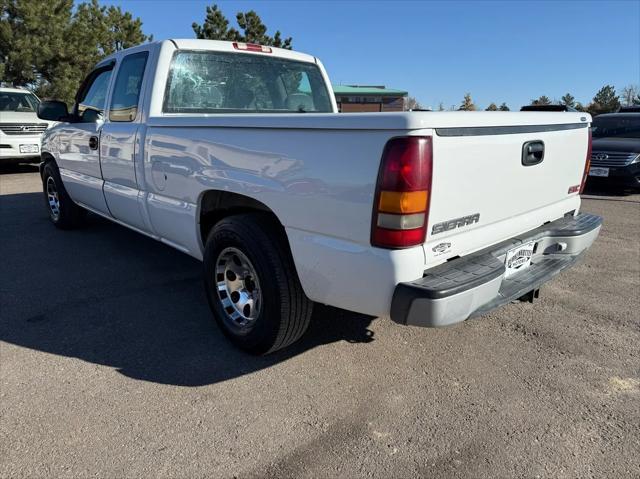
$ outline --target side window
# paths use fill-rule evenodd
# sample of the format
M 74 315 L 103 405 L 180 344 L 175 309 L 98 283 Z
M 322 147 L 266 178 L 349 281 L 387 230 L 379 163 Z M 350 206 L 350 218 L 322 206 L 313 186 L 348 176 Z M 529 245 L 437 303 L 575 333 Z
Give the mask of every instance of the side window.
M 110 69 L 101 71 L 96 74 L 91 74 L 93 76 L 88 85 L 85 86 L 80 98 L 78 98 L 77 113 L 82 122 L 96 122 L 104 112 L 109 84 L 112 71 Z
M 116 122 L 129 122 L 135 120 L 137 113 L 140 93 L 148 52 L 141 52 L 126 56 L 123 60 L 118 71 L 112 96 L 109 114 L 110 120 Z

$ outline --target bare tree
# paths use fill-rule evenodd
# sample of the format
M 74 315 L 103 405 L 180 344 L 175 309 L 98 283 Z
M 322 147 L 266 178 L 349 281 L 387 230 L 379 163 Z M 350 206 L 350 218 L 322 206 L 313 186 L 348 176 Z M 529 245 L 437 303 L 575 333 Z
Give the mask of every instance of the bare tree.
M 405 106 L 406 110 L 424 109 L 423 108 L 421 104 L 420 104 L 418 100 L 414 97 L 408 96 L 405 101 Z
M 631 84 L 623 88 L 621 92 L 620 98 L 624 106 L 631 106 L 635 104 L 638 98 L 640 98 L 640 86 Z

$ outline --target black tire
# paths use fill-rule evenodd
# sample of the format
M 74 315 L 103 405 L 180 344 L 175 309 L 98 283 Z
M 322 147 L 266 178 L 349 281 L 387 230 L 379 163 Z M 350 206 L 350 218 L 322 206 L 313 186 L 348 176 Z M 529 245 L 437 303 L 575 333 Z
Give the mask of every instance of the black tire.
M 306 331 L 310 321 L 313 305 L 303 292 L 286 242 L 285 233 L 267 214 L 251 213 L 230 216 L 217 223 L 209 233 L 206 243 L 204 257 L 204 281 L 208 300 L 217 324 L 234 345 L 253 354 L 267 354 L 288 346 L 298 340 Z M 246 327 L 238 326 L 228 313 L 229 307 L 228 301 L 226 311 L 221 296 L 226 296 L 226 292 L 218 293 L 218 281 L 224 280 L 225 275 L 216 270 L 225 254 L 232 254 L 236 250 L 241 252 L 249 261 L 257 277 L 257 282 L 261 299 L 256 318 Z
M 57 166 L 51 161 L 44 165 L 42 177 L 44 198 L 47 209 L 51 220 L 54 225 L 61 229 L 72 229 L 80 227 L 83 224 L 86 217 L 86 210 L 74 203 L 68 194 L 61 179 Z M 50 186 L 54 188 L 57 195 L 58 203 L 57 215 L 49 200 Z

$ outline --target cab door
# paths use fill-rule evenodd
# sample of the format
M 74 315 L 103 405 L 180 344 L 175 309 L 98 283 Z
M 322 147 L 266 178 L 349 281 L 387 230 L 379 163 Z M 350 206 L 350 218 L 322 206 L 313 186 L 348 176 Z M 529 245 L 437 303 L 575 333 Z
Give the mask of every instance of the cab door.
M 149 51 L 140 51 L 123 57 L 118 66 L 110 100 L 107 119 L 101 131 L 101 150 L 100 160 L 104 182 L 104 195 L 109 209 L 113 217 L 129 225 L 144 231 L 150 230 L 144 220 L 142 194 L 140 186 L 142 182 L 138 180 L 136 172 L 136 161 L 141 161 L 142 150 L 139 139 L 139 131 L 141 123 L 141 103 L 143 82 Z
M 73 200 L 81 204 L 109 216 L 109 212 L 102 189 L 103 183 L 100 166 L 99 149 L 100 134 L 104 124 L 104 113 L 114 63 L 112 62 L 97 68 L 90 73 L 80 88 L 76 97 L 76 104 L 73 111 L 73 121 L 65 124 L 61 133 L 62 141 L 58 157 L 58 166 L 66 189 Z

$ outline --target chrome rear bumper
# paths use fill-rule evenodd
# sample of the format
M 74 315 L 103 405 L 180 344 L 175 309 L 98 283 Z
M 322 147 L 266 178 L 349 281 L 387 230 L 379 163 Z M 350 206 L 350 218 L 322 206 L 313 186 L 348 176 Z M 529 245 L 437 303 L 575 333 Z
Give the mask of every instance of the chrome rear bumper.
M 565 269 L 573 265 L 591 245 L 599 234 L 602 222 L 602 217 L 588 214 L 579 214 L 560 219 L 481 251 L 448 262 L 425 271 L 424 276 L 418 280 L 398 284 L 394 293 L 391 309 L 391 318 L 396 322 L 408 325 L 431 327 L 451 325 L 485 313 L 534 291 Z M 526 270 L 505 278 L 505 259 L 507 251 L 517 246 L 532 241 L 536 242 L 531 264 Z

